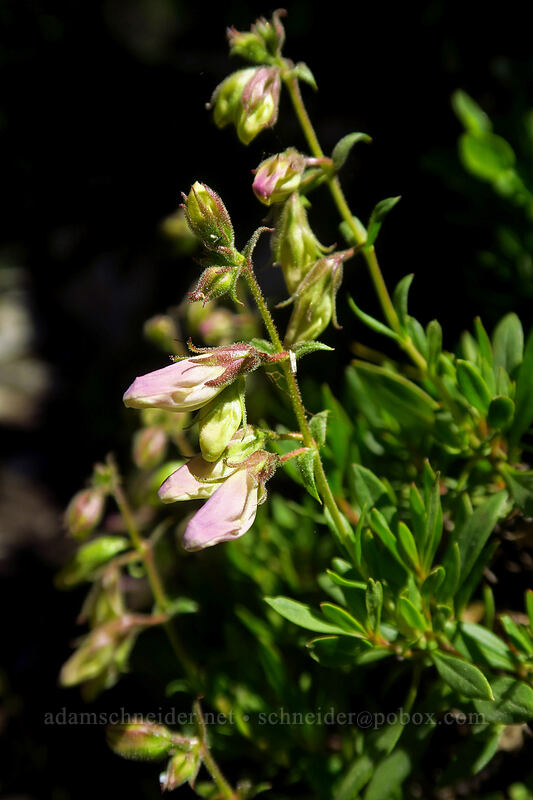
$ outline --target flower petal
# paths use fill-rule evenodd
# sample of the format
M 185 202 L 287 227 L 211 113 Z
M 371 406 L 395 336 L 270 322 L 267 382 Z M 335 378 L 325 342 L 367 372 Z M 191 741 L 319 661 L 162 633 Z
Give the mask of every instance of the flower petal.
M 183 539 L 182 544 L 185 549 L 190 551 L 202 549 L 223 542 L 238 538 L 248 531 L 255 519 L 258 500 L 258 486 L 255 478 L 244 468 L 239 469 L 224 482 L 190 521 L 186 529 Z
M 123 400 L 126 406 L 137 408 L 154 407 L 177 411 L 195 410 L 203 406 L 219 393 L 223 387 L 215 386 L 205 386 L 206 382 L 218 378 L 224 371 L 224 367 L 195 363 L 190 359 L 185 359 L 163 368 L 138 377 L 134 381 L 123 396 Z

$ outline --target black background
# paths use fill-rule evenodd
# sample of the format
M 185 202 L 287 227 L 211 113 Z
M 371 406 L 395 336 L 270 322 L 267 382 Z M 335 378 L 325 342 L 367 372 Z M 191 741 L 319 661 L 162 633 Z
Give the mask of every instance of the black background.
M 215 85 L 241 63 L 228 61 L 224 30 L 231 23 L 244 30 L 255 17 L 273 10 L 255 3 L 205 4 L 172 0 L 110 0 L 106 2 L 5 0 L 0 6 L 1 28 L 0 154 L 4 208 L 0 220 L 2 262 L 24 268 L 36 328 L 35 351 L 52 367 L 53 383 L 36 424 L 28 429 L 0 429 L 4 475 L 17 475 L 45 504 L 52 520 L 43 537 L 36 534 L 39 519 L 28 517 L 20 540 L 11 541 L 0 564 L 4 703 L 0 722 L 6 735 L 1 796 L 61 799 L 139 790 L 138 774 L 107 752 L 99 729 L 45 729 L 42 719 L 45 711 L 81 707 L 76 693 L 56 689 L 57 671 L 66 656 L 80 597 L 66 597 L 55 592 L 50 579 L 64 552 L 59 511 L 85 480 L 93 463 L 112 449 L 125 454 L 127 429 L 134 424 L 122 408 L 121 394 L 135 375 L 161 365 L 161 356 L 143 342 L 140 326 L 147 317 L 181 300 L 198 268 L 189 260 L 179 260 L 159 232 L 160 220 L 177 208 L 180 194 L 197 178 L 221 192 L 243 243 L 264 215 L 250 193 L 250 170 L 266 155 L 302 141 L 284 98 L 280 124 L 244 149 L 232 130 L 217 131 L 204 107 Z M 413 271 L 412 312 L 424 323 L 437 316 L 443 323 L 448 347 L 478 313 L 490 327 L 503 312 L 516 309 L 529 327 L 530 309 L 524 298 L 480 268 L 476 253 L 489 248 L 498 205 L 489 188 L 464 174 L 455 153 L 460 127 L 450 108 L 450 94 L 460 86 L 474 96 L 494 119 L 497 131 L 513 141 L 518 117 L 531 103 L 533 63 L 525 3 L 507 3 L 490 12 L 486 4 L 434 1 L 421 3 L 288 4 L 286 55 L 310 64 L 321 91 L 303 90 L 326 152 L 346 133 L 357 129 L 373 136 L 372 146 L 358 145 L 342 177 L 353 209 L 364 221 L 381 198 L 401 194 L 403 199 L 387 219 L 378 248 L 389 284 Z M 351 340 L 360 334 L 343 300 L 338 310 L 345 329 L 321 337 L 336 346 L 336 357 L 320 362 L 320 379 L 335 376 L 336 366 L 346 361 Z M 346 286 L 363 307 L 377 311 L 361 262 L 347 268 Z M 336 214 L 325 195 L 319 215 L 312 217 L 324 243 L 338 240 Z M 280 299 L 281 286 L 257 264 L 267 292 Z M 1 527 L 9 540 L 9 516 Z

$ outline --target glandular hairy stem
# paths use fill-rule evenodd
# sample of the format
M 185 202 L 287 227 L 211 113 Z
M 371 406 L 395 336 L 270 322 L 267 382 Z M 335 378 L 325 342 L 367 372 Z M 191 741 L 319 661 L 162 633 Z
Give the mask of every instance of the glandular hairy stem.
M 296 376 L 292 370 L 289 361 L 280 361 L 280 366 L 284 375 L 292 406 L 302 437 L 303 442 L 306 447 L 315 450 L 316 454 L 315 463 L 315 478 L 319 494 L 332 519 L 341 541 L 346 543 L 348 534 L 346 528 L 346 524 L 338 508 L 328 483 L 317 445 L 313 438 L 307 418 Z M 265 301 L 251 264 L 243 272 L 249 289 L 255 301 L 273 345 L 278 353 L 285 352 L 274 321 Z

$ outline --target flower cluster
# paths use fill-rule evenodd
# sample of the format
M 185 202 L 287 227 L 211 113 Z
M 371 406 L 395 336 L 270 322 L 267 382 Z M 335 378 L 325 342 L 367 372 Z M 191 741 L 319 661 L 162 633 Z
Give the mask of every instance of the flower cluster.
M 248 344 L 239 344 L 205 350 L 196 356 L 178 361 L 164 368 L 136 378 L 124 395 L 125 405 L 135 408 L 156 408 L 181 412 L 199 410 L 199 438 L 201 453 L 172 473 L 160 487 L 159 498 L 166 503 L 182 500 L 203 499 L 209 500 L 188 523 L 183 539 L 184 549 L 195 550 L 238 538 L 248 531 L 255 519 L 257 507 L 266 497 L 264 486 L 277 466 L 278 457 L 262 449 L 263 440 L 248 426 L 239 428 L 244 418 L 244 375 L 266 362 L 277 360 L 278 356 L 271 356 Z

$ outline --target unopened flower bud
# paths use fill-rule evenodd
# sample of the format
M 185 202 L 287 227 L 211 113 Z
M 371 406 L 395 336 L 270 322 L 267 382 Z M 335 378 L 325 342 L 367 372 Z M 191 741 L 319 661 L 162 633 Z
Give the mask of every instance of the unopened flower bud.
M 254 63 L 263 63 L 271 61 L 273 56 L 280 56 L 286 33 L 280 21 L 280 16 L 284 14 L 284 10 L 278 10 L 274 12 L 271 22 L 261 17 L 251 27 L 251 31 L 239 32 L 233 27 L 228 29 L 227 33 L 229 42 L 231 55 L 239 55 Z
M 65 512 L 65 524 L 70 533 L 78 539 L 83 539 L 91 533 L 101 521 L 103 515 L 105 502 L 103 492 L 98 489 L 90 488 L 78 492 L 71 500 Z
M 204 270 L 194 291 L 189 294 L 189 301 L 201 301 L 204 305 L 208 302 L 229 292 L 234 292 L 236 267 L 221 267 L 211 266 Z
M 241 378 L 226 389 L 214 400 L 201 410 L 199 422 L 199 442 L 203 458 L 210 462 L 216 461 L 222 454 L 240 426 L 242 418 L 243 406 L 242 395 L 243 387 Z
M 285 340 L 285 346 L 291 346 L 299 342 L 316 339 L 332 320 L 334 326 L 339 328 L 336 317 L 336 295 L 342 281 L 343 269 L 343 261 L 354 251 L 345 251 L 331 254 L 320 259 L 307 274 L 298 287 L 294 295 L 295 303 L 294 309 L 290 319 Z
M 133 449 L 132 454 L 134 462 L 140 469 L 152 469 L 158 465 L 164 457 L 166 451 L 168 440 L 166 433 L 162 428 L 153 426 L 144 428 L 136 432 L 133 441 Z
M 218 85 L 213 94 L 210 102 L 207 108 L 213 108 L 213 114 L 215 123 L 217 127 L 222 128 L 229 124 L 236 124 L 237 117 L 241 109 L 241 105 L 242 93 L 246 85 L 256 72 L 256 68 L 247 68 L 234 72 Z
M 280 71 L 278 67 L 260 67 L 246 84 L 242 93 L 241 109 L 236 122 L 237 133 L 241 141 L 245 144 L 249 144 L 263 129 L 274 126 L 277 120 L 281 85 Z
M 58 588 L 68 589 L 90 578 L 95 570 L 129 547 L 129 543 L 127 539 L 117 536 L 102 536 L 80 547 L 72 560 L 65 565 L 57 575 L 55 581 Z
M 108 726 L 106 733 L 107 742 L 112 751 L 126 759 L 141 760 L 159 760 L 168 756 L 173 746 L 173 736 L 170 730 L 161 725 L 153 724 L 140 720 L 136 721 Z
M 266 205 L 283 202 L 287 197 L 298 189 L 306 164 L 305 157 L 293 148 L 289 148 L 284 152 L 270 157 L 262 162 L 256 170 L 252 188 L 257 198 Z
M 207 248 L 215 250 L 219 247 L 232 248 L 234 244 L 234 236 L 233 227 L 227 210 L 217 193 L 209 187 L 197 181 L 192 186 L 188 196 L 185 200 L 185 212 L 191 229 L 202 241 Z
M 309 224 L 303 198 L 298 193 L 294 193 L 286 200 L 276 225 L 272 243 L 274 261 L 281 266 L 289 293 L 294 294 L 302 281 L 313 265 L 322 258 L 327 249 L 316 238 Z
M 187 782 L 192 786 L 193 785 L 201 765 L 201 760 L 198 747 L 186 752 L 178 751 L 171 759 L 165 772 L 160 775 L 160 783 L 162 791 L 172 791 Z
M 176 324 L 170 316 L 161 314 L 153 317 L 145 321 L 143 328 L 144 336 L 163 350 L 168 353 L 176 353 L 176 346 L 179 335 Z

